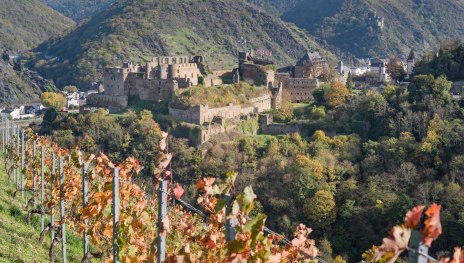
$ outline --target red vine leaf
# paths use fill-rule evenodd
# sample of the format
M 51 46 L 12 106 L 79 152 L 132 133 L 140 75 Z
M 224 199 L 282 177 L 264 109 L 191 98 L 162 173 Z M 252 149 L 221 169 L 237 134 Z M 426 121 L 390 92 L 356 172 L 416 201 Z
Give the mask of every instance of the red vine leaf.
M 173 188 L 174 195 L 176 199 L 180 199 L 184 193 L 185 191 L 182 186 L 178 183 L 177 183 L 175 188 Z
M 440 212 L 441 206 L 437 204 L 432 204 L 427 210 L 425 213 L 428 217 L 426 221 L 425 222 L 425 227 L 422 233 L 423 233 L 423 240 L 424 244 L 430 247 L 432 242 L 433 241 L 438 238 L 438 237 L 442 232 L 442 228 L 440 220 Z
M 421 205 L 414 207 L 414 208 L 407 212 L 405 219 L 405 223 L 404 223 L 407 228 L 415 228 L 420 221 L 423 211 L 425 207 L 422 205 Z

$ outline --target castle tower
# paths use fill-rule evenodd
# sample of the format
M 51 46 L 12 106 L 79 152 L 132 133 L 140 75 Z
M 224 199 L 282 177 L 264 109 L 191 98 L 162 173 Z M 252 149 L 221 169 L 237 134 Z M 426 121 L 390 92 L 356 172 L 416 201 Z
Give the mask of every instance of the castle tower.
M 411 50 L 407 60 L 407 75 L 409 76 L 413 74 L 415 65 L 415 54 L 412 48 Z

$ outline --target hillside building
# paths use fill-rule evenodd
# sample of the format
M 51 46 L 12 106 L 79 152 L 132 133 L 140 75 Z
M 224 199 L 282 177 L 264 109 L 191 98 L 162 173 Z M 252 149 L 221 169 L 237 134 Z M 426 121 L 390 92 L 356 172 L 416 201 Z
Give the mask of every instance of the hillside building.
M 318 52 L 306 52 L 298 61 L 294 67 L 288 67 L 280 69 L 275 75 L 276 84 L 282 86 L 282 90 L 288 94 L 292 102 L 308 102 L 313 100 L 313 92 L 322 82 L 318 79 L 322 77 L 328 66 L 325 60 L 320 55 Z

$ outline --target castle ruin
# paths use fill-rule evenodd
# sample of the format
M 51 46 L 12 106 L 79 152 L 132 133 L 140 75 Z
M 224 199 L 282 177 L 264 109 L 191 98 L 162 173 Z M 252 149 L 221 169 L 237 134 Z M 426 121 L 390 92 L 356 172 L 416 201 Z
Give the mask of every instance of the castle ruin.
M 284 91 L 289 95 L 292 102 L 308 102 L 313 100 L 313 96 L 312 94 L 315 89 L 319 87 L 320 83 L 320 79 L 328 68 L 327 62 L 324 60 L 318 52 L 306 52 L 298 61 L 294 67 L 289 67 L 279 70 L 280 72 L 275 74 L 275 79 L 278 85 L 281 85 Z
M 153 101 L 157 101 L 169 99 L 176 90 L 202 84 L 209 86 L 223 84 L 219 77 L 208 74 L 203 63 L 203 57 L 199 56 L 178 56 L 174 57 L 155 57 L 143 66 L 132 62 L 124 63 L 122 67 L 105 68 L 103 74 L 103 79 L 104 93 L 90 95 L 87 102 L 94 106 L 100 106 L 107 107 L 111 110 L 120 110 L 126 108 L 128 104 L 128 98 L 133 96 L 137 97 L 141 100 Z

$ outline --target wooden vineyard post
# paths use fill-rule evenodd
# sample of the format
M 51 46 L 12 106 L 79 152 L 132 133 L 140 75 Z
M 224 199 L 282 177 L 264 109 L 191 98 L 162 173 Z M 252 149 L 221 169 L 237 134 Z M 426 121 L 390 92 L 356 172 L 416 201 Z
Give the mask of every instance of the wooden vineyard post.
M 119 220 L 119 169 L 115 167 L 113 170 L 113 224 L 113 261 L 114 263 L 118 263 L 119 261 L 119 254 L 117 240 L 118 236 Z
M 87 206 L 88 202 L 88 174 L 87 176 L 88 170 L 88 164 L 84 162 L 83 166 L 82 175 L 82 181 L 83 201 L 83 209 L 85 210 Z M 85 228 L 84 226 L 83 237 L 83 242 L 84 256 L 86 256 L 89 251 L 89 247 L 87 233 L 87 227 L 88 219 L 85 219 L 84 222 Z
M 45 231 L 44 230 L 44 214 L 45 210 L 44 205 L 45 198 L 44 197 L 44 187 L 45 187 L 44 183 L 45 179 L 44 177 L 45 159 L 45 150 L 43 144 L 41 147 L 41 189 L 40 193 L 41 199 L 41 217 L 40 215 L 41 223 L 41 232 Z
M 66 225 L 64 221 L 65 217 L 65 212 L 64 191 L 64 183 L 63 162 L 63 156 L 59 156 L 59 173 L 60 193 L 60 211 L 61 231 L 62 251 L 62 262 L 65 263 L 67 262 L 66 243 Z
M 167 214 L 167 201 L 168 181 L 161 178 L 159 185 L 158 200 L 158 231 L 157 254 L 157 262 L 164 262 L 166 254 L 166 236 L 163 232 L 163 221 Z

